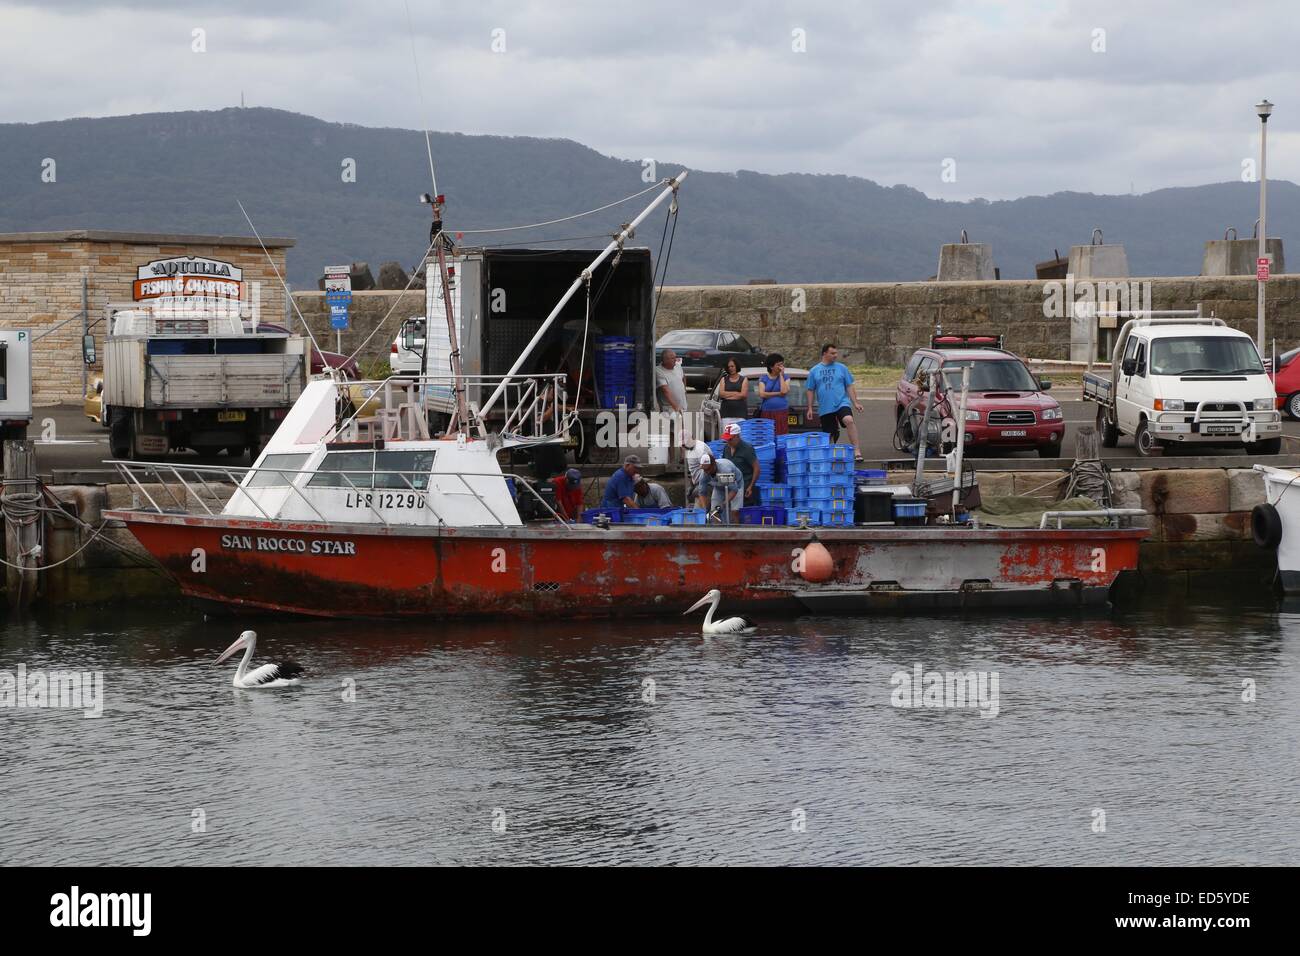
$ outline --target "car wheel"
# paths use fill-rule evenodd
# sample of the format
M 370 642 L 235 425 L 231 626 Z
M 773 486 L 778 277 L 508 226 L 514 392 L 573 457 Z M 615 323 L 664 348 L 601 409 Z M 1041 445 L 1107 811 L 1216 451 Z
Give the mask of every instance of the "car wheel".
M 1148 421 L 1144 420 L 1140 422 L 1134 437 L 1135 447 L 1139 456 L 1148 457 L 1159 455 L 1163 449 L 1161 444 L 1151 433 Z
M 1296 420 L 1300 420 L 1300 392 L 1290 394 L 1285 403 L 1286 410 L 1292 419 Z
M 1112 422 L 1104 406 L 1099 405 L 1096 418 L 1096 428 L 1100 435 L 1102 447 L 1107 448 L 1114 448 L 1118 445 L 1119 432 L 1116 424 Z

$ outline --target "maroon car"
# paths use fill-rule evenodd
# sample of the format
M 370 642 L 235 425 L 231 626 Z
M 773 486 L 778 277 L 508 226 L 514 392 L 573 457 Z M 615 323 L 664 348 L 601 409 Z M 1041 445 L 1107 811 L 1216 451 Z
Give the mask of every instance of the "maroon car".
M 345 377 L 351 380 L 356 380 L 362 378 L 359 366 L 355 359 L 347 357 L 339 353 L 319 350 L 312 345 L 310 375 L 319 375 L 324 371 L 327 359 L 330 368 L 341 369 Z M 263 332 L 275 332 L 290 334 L 289 330 L 279 325 L 267 323 L 258 323 L 256 331 Z
M 917 350 L 908 362 L 896 390 L 896 416 L 900 421 L 921 391 L 918 381 L 928 381 L 930 371 L 942 371 L 940 407 L 943 418 L 954 418 L 962 367 L 971 367 L 966 410 L 966 446 L 972 454 L 995 448 L 1014 450 L 1036 449 L 1042 458 L 1059 458 L 1066 425 L 1060 404 L 1046 393 L 1052 383 L 1035 377 L 1019 357 L 1001 348 L 1000 336 L 940 335 L 933 337 L 931 347 Z

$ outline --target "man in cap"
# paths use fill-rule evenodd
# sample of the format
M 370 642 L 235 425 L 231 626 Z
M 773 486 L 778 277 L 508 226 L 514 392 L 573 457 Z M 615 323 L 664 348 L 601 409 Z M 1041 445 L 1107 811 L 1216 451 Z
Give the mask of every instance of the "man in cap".
M 726 508 L 733 512 L 740 504 L 740 493 L 743 487 L 740 471 L 734 462 L 725 458 L 716 458 L 709 454 L 705 454 L 700 461 L 702 475 L 698 505 L 702 508 L 710 507 L 715 510 Z M 728 484 L 718 480 L 720 475 L 731 475 L 732 479 Z
M 739 469 L 744 489 L 744 501 L 747 505 L 756 503 L 756 483 L 759 479 L 761 469 L 754 447 L 741 437 L 741 427 L 733 422 L 723 429 L 722 436 L 727 445 L 723 456 L 734 463 Z
M 601 504 L 601 508 L 637 507 L 635 487 L 640 478 L 639 473 L 640 461 L 638 455 L 628 455 L 622 467 L 612 475 L 606 484 Z
M 668 494 L 661 484 L 646 481 L 642 476 L 635 487 L 637 499 L 637 508 L 672 508 L 673 506 Z
M 553 479 L 552 484 L 555 490 L 557 509 L 561 516 L 571 521 L 579 521 L 583 510 L 584 498 L 581 472 L 576 468 L 569 468 L 564 474 Z

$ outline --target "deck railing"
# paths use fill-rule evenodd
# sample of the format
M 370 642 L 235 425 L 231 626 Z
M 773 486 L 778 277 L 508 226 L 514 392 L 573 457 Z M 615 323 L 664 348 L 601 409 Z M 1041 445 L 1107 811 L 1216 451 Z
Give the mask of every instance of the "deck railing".
M 472 478 L 513 479 L 517 494 L 528 493 L 539 502 L 553 520 L 564 527 L 571 527 L 522 476 L 504 472 L 455 472 L 397 471 L 389 469 L 349 470 L 290 469 L 256 466 L 247 468 L 218 465 L 185 465 L 166 462 L 141 462 L 116 460 L 107 462 L 116 467 L 126 484 L 142 497 L 156 513 L 194 513 L 189 502 L 193 500 L 204 515 L 216 518 L 231 504 L 250 503 L 264 521 L 298 521 L 269 514 L 253 492 L 248 479 L 258 474 L 268 474 L 278 479 L 275 483 L 257 486 L 269 490 L 287 488 L 323 523 L 336 522 L 340 519 L 327 517 L 303 490 L 302 476 L 330 475 L 344 480 L 348 489 L 361 495 L 379 488 L 411 491 L 440 526 L 452 526 L 433 503 L 430 485 L 433 479 L 451 480 L 464 490 L 436 489 L 443 498 L 456 495 L 473 497 L 495 521 L 486 526 L 507 527 L 509 515 L 501 515 L 467 479 Z M 390 519 L 368 499 L 363 499 L 369 511 L 385 526 L 410 524 Z M 232 485 L 231 492 L 222 499 L 217 488 L 223 481 Z M 178 483 L 184 490 L 184 501 L 179 498 L 169 482 Z M 380 484 L 375 480 L 381 477 L 387 480 L 400 479 L 401 485 Z M 159 500 L 172 502 L 173 508 L 165 508 Z M 154 495 L 146 485 L 158 484 Z M 218 506 L 214 511 L 209 502 Z

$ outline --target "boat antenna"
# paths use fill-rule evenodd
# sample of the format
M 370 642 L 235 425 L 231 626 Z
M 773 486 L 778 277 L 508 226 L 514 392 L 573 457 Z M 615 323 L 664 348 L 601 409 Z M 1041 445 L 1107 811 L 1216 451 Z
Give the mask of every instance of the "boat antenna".
M 427 109 L 425 103 L 415 43 L 415 38 L 409 4 L 409 0 L 404 0 L 405 11 L 408 24 L 408 36 L 410 40 L 411 50 L 423 125 L 423 129 L 426 142 L 426 148 L 433 190 L 432 195 L 437 197 L 438 191 L 435 168 L 432 154 Z
M 319 344 L 293 298 L 291 292 L 241 201 L 236 196 L 236 202 L 255 237 L 283 290 L 287 300 L 293 308 L 322 362 L 324 371 L 329 372 L 335 371 L 329 364 L 327 353 L 321 350 Z

